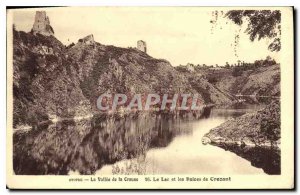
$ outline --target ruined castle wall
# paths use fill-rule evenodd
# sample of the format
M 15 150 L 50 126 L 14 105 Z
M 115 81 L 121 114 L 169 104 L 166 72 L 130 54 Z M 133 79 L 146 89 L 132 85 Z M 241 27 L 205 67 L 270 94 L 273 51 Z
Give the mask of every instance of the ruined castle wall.
M 45 11 L 37 11 L 35 17 L 35 19 L 32 30 L 34 34 L 38 34 L 36 33 L 42 34 L 47 36 L 51 35 L 55 35 L 54 34 L 52 27 L 50 25 L 50 21 Z
M 92 35 L 89 35 L 81 39 L 79 39 L 79 40 L 80 43 L 89 44 L 87 45 L 95 43 L 94 38 L 95 37 L 91 34 Z

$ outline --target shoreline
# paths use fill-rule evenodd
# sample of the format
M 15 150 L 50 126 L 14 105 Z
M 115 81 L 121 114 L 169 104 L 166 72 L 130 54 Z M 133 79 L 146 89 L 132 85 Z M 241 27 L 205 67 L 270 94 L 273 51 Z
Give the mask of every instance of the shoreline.
M 266 142 L 258 144 L 249 143 L 241 141 L 233 141 L 225 140 L 227 141 L 217 140 L 212 141 L 209 137 L 203 136 L 202 140 L 201 140 L 203 145 L 205 145 L 209 144 L 215 146 L 223 145 L 234 146 L 238 146 L 242 148 L 246 147 L 250 147 L 252 148 L 257 147 L 262 148 L 275 149 L 280 150 L 280 143 L 275 143 L 277 144 L 273 145 L 269 142 Z
M 78 116 L 70 117 L 61 117 L 53 116 L 47 120 L 39 122 L 35 125 L 31 125 L 25 124 L 20 125 L 15 128 L 13 128 L 13 133 L 23 131 L 21 132 L 26 132 L 31 131 L 34 127 L 49 123 L 54 124 L 59 122 L 68 121 L 75 121 L 88 120 L 93 118 L 94 117 L 98 117 L 100 116 L 121 118 L 128 115 L 132 114 L 147 113 L 151 113 L 158 114 L 156 113 L 164 114 L 177 115 L 180 111 L 184 111 L 188 113 L 191 112 L 201 112 L 206 108 L 211 108 L 217 105 L 213 104 L 207 104 L 202 107 L 201 110 L 193 110 L 189 111 L 183 110 L 167 111 L 167 112 L 163 110 L 162 111 L 153 109 L 154 110 L 142 111 L 143 112 L 137 111 L 127 112 L 123 110 L 119 110 L 115 112 L 109 112 L 95 113 L 91 113 L 87 115 Z
M 265 106 L 263 109 L 252 112 L 247 113 L 234 119 L 230 119 L 226 121 L 220 125 L 212 129 L 202 137 L 202 144 L 220 144 L 235 145 L 243 147 L 245 146 L 254 147 L 259 147 L 280 148 L 280 139 L 281 141 L 280 132 L 280 123 L 278 123 L 280 116 L 280 106 L 278 101 L 275 101 L 270 104 Z

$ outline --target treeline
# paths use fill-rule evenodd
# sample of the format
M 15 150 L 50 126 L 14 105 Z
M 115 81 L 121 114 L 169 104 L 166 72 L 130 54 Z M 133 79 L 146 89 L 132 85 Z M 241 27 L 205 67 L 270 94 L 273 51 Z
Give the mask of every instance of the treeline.
M 243 63 L 239 64 L 236 66 L 225 66 L 225 68 L 233 68 L 232 75 L 233 76 L 241 76 L 243 71 L 251 70 L 255 70 L 256 68 L 263 67 L 271 66 L 277 64 L 277 62 L 269 56 L 266 59 L 262 60 L 257 60 L 253 63 Z
M 243 67 L 245 69 L 253 69 L 259 67 L 265 66 L 269 66 L 277 64 L 277 62 L 269 56 L 267 57 L 265 58 L 267 59 L 257 60 L 256 60 L 252 63 L 247 63 L 239 61 L 238 62 L 237 64 L 229 65 L 227 62 L 226 65 L 223 67 L 227 68 L 234 67 Z
M 194 71 L 206 69 L 232 69 L 233 71 L 233 76 L 239 76 L 239 73 L 240 75 L 242 71 L 251 70 L 253 70 L 259 67 L 263 67 L 270 66 L 277 64 L 277 62 L 269 56 L 267 56 L 266 59 L 256 60 L 253 62 L 252 63 L 241 61 L 240 60 L 233 64 L 229 64 L 227 61 L 225 64 L 221 65 L 216 64 L 214 65 L 199 64 L 195 65 L 191 63 L 189 63 L 186 65 L 180 65 L 176 67 L 177 70 L 183 72 Z

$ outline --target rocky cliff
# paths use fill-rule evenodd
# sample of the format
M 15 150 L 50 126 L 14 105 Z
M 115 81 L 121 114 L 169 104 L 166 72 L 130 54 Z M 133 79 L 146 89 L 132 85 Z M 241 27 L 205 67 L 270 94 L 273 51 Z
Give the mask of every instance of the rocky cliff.
M 106 92 L 131 94 L 138 93 L 199 93 L 203 104 L 216 103 L 221 103 L 225 102 L 213 97 L 223 96 L 222 92 L 214 88 L 214 86 L 202 79 L 195 80 L 177 71 L 168 61 L 161 59 L 156 59 L 143 52 L 133 48 L 123 48 L 101 44 L 93 41 L 92 42 L 78 41 L 78 43 L 65 46 L 53 36 L 44 36 L 40 34 L 36 34 L 14 31 L 13 42 L 13 70 L 14 122 L 14 127 L 21 125 L 31 125 L 50 118 L 61 117 L 70 117 L 86 115 L 97 112 L 96 103 L 98 96 Z M 229 98 L 224 96 L 226 103 L 231 101 Z
M 237 98 L 232 95 L 225 90 L 221 90 L 216 86 L 212 83 L 210 83 L 208 79 L 202 74 L 198 72 L 192 71 L 183 71 L 179 68 L 177 66 L 176 70 L 177 70 L 186 77 L 192 87 L 201 93 L 206 102 L 212 104 L 221 105 L 221 106 L 234 104 L 237 100 Z

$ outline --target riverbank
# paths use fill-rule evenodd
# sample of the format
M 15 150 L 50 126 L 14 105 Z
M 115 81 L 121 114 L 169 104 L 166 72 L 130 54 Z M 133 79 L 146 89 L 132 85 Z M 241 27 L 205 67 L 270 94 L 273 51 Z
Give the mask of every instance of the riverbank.
M 53 124 L 65 121 L 73 121 L 90 120 L 94 118 L 95 119 L 101 121 L 109 119 L 112 119 L 117 120 L 124 117 L 129 116 L 135 117 L 140 114 L 146 114 L 161 115 L 168 116 L 171 118 L 183 118 L 191 120 L 198 119 L 203 112 L 205 112 L 205 109 L 214 107 L 216 105 L 210 104 L 208 104 L 201 107 L 201 110 L 176 110 L 172 111 L 168 110 L 161 110 L 153 108 L 149 110 L 145 111 L 132 110 L 128 111 L 124 110 L 125 109 L 120 109 L 114 112 L 108 111 L 110 112 L 106 112 L 90 113 L 86 115 L 82 115 L 71 117 L 61 117 L 53 115 L 50 116 L 48 120 L 44 120 L 36 123 L 34 125 L 30 125 L 26 124 L 17 126 L 18 127 L 13 128 L 13 132 L 27 132 L 41 125 L 48 124 Z
M 203 136 L 202 141 L 203 144 L 234 144 L 242 146 L 246 146 L 275 147 L 280 148 L 280 108 L 279 101 L 275 100 L 270 104 L 265 107 L 265 108 L 255 112 L 245 114 L 242 116 L 229 120 L 217 127 L 212 129 L 208 133 Z

